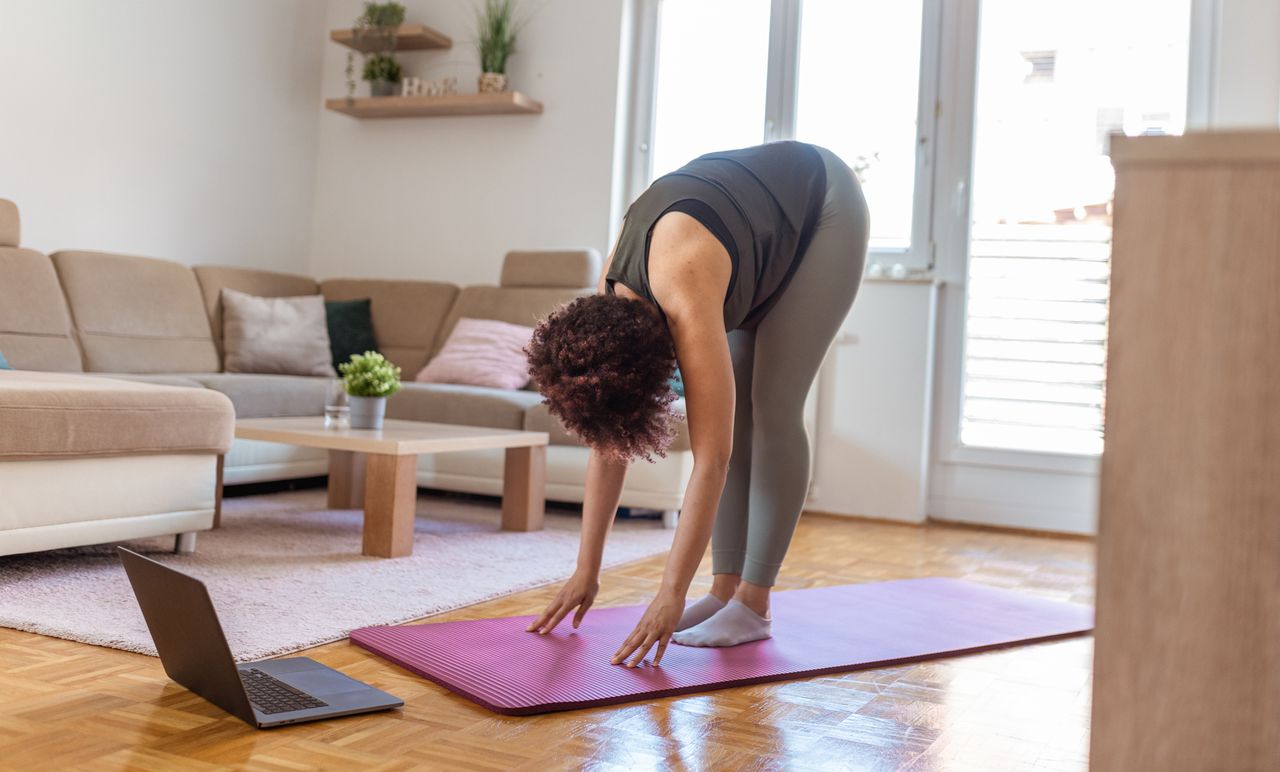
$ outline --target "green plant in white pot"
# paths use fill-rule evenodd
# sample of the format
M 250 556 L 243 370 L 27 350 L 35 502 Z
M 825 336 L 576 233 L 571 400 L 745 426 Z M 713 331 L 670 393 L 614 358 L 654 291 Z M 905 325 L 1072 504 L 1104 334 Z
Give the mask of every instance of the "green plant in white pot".
M 482 73 L 479 77 L 478 88 L 481 93 L 495 93 L 505 91 L 507 86 L 505 69 L 508 58 L 514 53 L 519 25 L 515 18 L 515 0 L 484 0 L 484 6 L 477 11 L 478 23 L 477 48 L 480 54 Z
M 385 412 L 386 398 L 401 390 L 402 386 L 400 381 L 401 369 L 388 361 L 379 352 L 367 351 L 363 354 L 353 354 L 348 362 L 339 365 L 345 389 L 350 398 L 350 426 L 354 429 L 382 429 Z
M 401 67 L 397 60 L 390 54 L 377 54 L 366 59 L 363 71 L 363 79 L 369 82 L 371 96 L 392 96 L 397 92 L 402 73 Z

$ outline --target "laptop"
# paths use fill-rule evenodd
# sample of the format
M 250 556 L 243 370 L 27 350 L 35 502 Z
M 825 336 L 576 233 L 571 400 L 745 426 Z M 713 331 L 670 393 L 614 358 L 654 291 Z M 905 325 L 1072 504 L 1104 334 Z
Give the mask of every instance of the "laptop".
M 296 657 L 236 665 L 204 583 L 123 547 L 117 548 L 167 675 L 176 682 L 255 727 L 265 728 L 402 707 L 404 701 L 308 658 Z

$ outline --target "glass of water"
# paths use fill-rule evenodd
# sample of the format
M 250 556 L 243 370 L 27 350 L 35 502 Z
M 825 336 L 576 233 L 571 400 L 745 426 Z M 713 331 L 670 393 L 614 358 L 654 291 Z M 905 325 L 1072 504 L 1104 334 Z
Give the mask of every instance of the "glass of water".
M 336 378 L 330 380 L 326 387 L 326 392 L 324 412 L 324 427 L 329 428 L 343 428 L 349 425 L 349 407 L 348 396 L 345 390 L 343 380 Z

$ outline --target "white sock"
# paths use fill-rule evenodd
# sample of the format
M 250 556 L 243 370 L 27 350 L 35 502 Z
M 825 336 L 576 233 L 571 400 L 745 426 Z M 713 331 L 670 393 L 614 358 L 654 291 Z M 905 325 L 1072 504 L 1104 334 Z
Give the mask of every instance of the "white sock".
M 727 647 L 771 637 L 771 619 L 763 617 L 736 599 L 733 599 L 720 611 L 701 623 L 690 628 L 676 632 L 671 639 L 678 644 L 699 647 Z
M 699 624 L 705 621 L 725 607 L 725 603 L 713 595 L 709 594 L 704 597 L 687 605 L 676 627 L 676 631 L 681 631 Z

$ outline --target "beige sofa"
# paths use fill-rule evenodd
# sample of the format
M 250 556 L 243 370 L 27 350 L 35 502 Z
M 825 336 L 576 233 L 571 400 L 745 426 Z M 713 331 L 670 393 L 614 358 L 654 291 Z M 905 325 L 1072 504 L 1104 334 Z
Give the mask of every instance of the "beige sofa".
M 217 505 L 219 458 L 231 447 L 234 413 L 229 399 L 215 391 L 122 381 L 69 373 L 0 370 L 0 549 L 0 555 L 13 554 L 175 533 L 181 551 L 194 549 L 194 533 L 213 527 Z M 0 350 L 22 364 L 48 370 L 79 370 L 80 357 L 53 267 L 44 255 L 17 247 L 17 219 L 11 204 L 0 200 Z
M 83 372 L 171 386 L 202 388 L 224 394 L 234 406 L 237 418 L 321 414 L 325 387 L 325 378 L 222 373 L 220 290 L 226 287 L 261 296 L 320 294 L 331 300 L 371 298 L 374 330 L 381 350 L 410 379 L 440 350 L 458 319 L 472 316 L 530 325 L 562 303 L 593 289 L 600 269 L 599 254 L 591 250 L 511 252 L 505 258 L 498 285 L 461 287 L 441 282 L 411 280 L 327 279 L 223 266 L 187 266 L 177 262 L 88 251 L 60 251 L 48 257 L 24 250 L 28 260 L 43 261 L 48 271 L 16 273 L 0 262 L 0 284 L 15 287 L 0 300 L 0 350 L 17 369 Z M 588 451 L 550 417 L 536 392 L 406 382 L 406 388 L 388 401 L 388 416 L 393 418 L 551 432 L 547 459 L 547 495 L 552 501 L 581 502 Z M 224 459 L 227 485 L 324 475 L 328 469 L 324 451 L 236 439 Z M 679 507 L 693 461 L 683 429 L 667 457 L 653 464 L 637 463 L 629 474 L 621 505 L 675 512 Z M 443 490 L 498 495 L 502 486 L 503 453 L 482 451 L 422 456 L 418 471 L 419 486 Z M 17 228 L 16 209 L 3 214 Z

